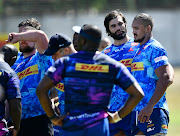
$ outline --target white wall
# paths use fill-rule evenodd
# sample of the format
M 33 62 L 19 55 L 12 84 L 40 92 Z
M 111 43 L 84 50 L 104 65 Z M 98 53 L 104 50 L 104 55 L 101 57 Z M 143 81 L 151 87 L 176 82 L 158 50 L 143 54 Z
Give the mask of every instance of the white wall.
M 67 35 L 72 38 L 73 34 L 72 26 L 77 25 L 81 26 L 84 24 L 93 24 L 98 26 L 102 29 L 103 33 L 103 36 L 107 37 L 104 26 L 104 18 L 106 14 L 105 12 L 105 14 L 91 15 L 80 14 L 76 16 L 68 15 L 64 15 L 55 14 L 39 16 L 33 16 L 19 17 L 17 16 L 13 17 L 9 17 L 1 19 L 0 24 L 0 32 L 4 31 L 8 33 L 11 32 L 17 32 L 17 25 L 22 21 L 29 18 L 34 17 L 41 23 L 42 27 L 41 27 L 43 31 L 47 34 L 49 38 L 54 34 L 57 33 L 63 33 Z M 154 38 L 158 40 L 166 49 L 168 53 L 169 57 L 169 61 L 174 65 L 180 65 L 180 48 L 179 44 L 178 39 L 180 39 L 180 10 L 175 10 L 173 11 L 146 11 L 146 13 L 148 13 L 154 18 L 155 24 L 153 30 L 153 34 Z M 126 17 L 128 24 L 128 33 L 132 38 L 132 34 L 131 23 L 134 17 L 134 16 L 139 13 L 131 12 L 123 12 Z

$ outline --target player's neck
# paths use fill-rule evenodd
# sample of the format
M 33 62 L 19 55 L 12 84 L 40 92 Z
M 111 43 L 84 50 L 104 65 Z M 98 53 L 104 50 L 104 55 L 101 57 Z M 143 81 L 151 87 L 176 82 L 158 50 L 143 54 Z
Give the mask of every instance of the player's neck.
M 152 34 L 150 35 L 145 37 L 143 41 L 139 43 L 141 44 L 139 45 L 143 45 L 147 42 L 152 38 Z
M 124 39 L 118 40 L 114 40 L 114 45 L 118 46 L 123 44 L 129 41 L 130 39 L 130 38 L 127 34 L 126 37 L 122 38 Z
M 33 52 L 30 52 L 26 53 L 28 52 L 23 52 L 24 59 L 25 58 L 26 58 L 36 53 L 36 50 L 31 51 Z

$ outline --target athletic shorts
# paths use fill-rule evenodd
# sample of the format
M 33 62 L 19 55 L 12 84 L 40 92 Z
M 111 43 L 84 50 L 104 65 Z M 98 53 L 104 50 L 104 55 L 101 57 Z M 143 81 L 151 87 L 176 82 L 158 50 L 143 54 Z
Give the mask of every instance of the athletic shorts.
M 110 132 L 110 136 L 113 136 L 119 132 L 123 130 L 123 131 L 126 135 L 127 136 L 131 136 L 131 129 L 130 124 L 131 126 L 131 120 L 132 112 L 129 114 L 120 121 L 116 123 L 109 123 Z
M 48 118 L 46 114 L 42 115 L 30 118 L 24 119 L 21 120 L 20 129 L 18 133 L 18 136 L 54 136 L 53 127 L 53 125 L 49 118 Z
M 54 134 L 54 136 L 61 136 L 63 132 L 62 127 L 60 126 L 53 126 Z
M 107 118 L 104 119 L 98 123 L 98 124 L 88 128 L 82 130 L 72 131 L 67 131 L 63 130 L 63 132 L 62 136 L 110 136 L 109 133 L 109 123 Z
M 169 112 L 167 110 L 159 108 L 154 108 L 154 109 L 150 117 L 149 122 L 140 123 L 140 121 L 138 121 L 138 113 L 137 111 L 133 111 L 132 118 L 131 127 L 132 131 L 132 135 L 134 135 L 138 133 L 140 131 L 141 131 L 147 136 L 153 135 L 159 133 L 167 134 L 169 121 Z

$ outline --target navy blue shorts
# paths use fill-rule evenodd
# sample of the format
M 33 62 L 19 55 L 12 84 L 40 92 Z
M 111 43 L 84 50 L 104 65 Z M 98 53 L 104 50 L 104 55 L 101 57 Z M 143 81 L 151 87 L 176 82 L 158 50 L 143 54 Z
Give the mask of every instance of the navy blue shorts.
M 131 127 L 132 131 L 132 135 L 134 135 L 138 133 L 140 131 L 141 131 L 147 136 L 153 135 L 159 133 L 167 134 L 169 121 L 169 112 L 167 110 L 159 108 L 155 108 L 152 113 L 150 117 L 149 122 L 140 123 L 140 121 L 137 121 L 138 115 L 136 111 L 133 111 L 132 118 Z
M 73 131 L 67 131 L 63 130 L 63 132 L 62 136 L 109 136 L 109 123 L 107 118 L 104 119 L 96 125 L 92 127 L 81 130 Z
M 123 130 L 123 131 L 126 135 L 127 136 L 131 136 L 131 129 L 130 124 L 131 126 L 131 120 L 132 112 L 129 114 L 120 121 L 116 123 L 109 123 L 110 132 L 110 136 L 113 136 L 119 132 Z
M 60 126 L 53 126 L 54 134 L 54 136 L 61 136 L 63 132 L 62 127 Z

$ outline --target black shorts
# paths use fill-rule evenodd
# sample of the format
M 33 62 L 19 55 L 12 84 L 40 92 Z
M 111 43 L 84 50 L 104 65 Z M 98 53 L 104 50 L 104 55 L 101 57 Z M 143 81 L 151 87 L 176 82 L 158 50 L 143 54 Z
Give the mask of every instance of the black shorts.
M 21 122 L 20 129 L 18 135 L 19 136 L 54 136 L 53 127 L 53 125 L 49 118 L 48 119 L 47 115 L 40 115 L 42 116 L 38 116 L 26 119 L 22 119 Z

